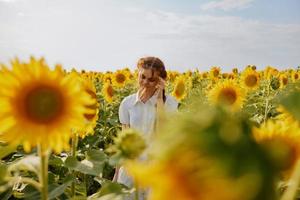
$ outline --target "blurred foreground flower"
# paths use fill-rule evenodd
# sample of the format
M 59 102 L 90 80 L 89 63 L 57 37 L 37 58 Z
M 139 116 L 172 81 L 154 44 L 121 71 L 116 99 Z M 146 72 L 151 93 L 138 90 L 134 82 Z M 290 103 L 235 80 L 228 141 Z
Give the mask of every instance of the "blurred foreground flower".
M 297 123 L 286 121 L 274 121 L 270 120 L 263 124 L 258 128 L 254 128 L 253 131 L 254 136 L 257 142 L 263 146 L 267 151 L 269 153 L 270 157 L 274 163 L 274 166 L 277 166 L 281 171 L 286 172 L 291 172 L 296 163 L 300 156 L 300 131 Z
M 172 198 L 174 200 L 241 200 L 252 200 L 257 199 L 272 200 L 276 199 L 274 179 L 275 181 L 276 171 L 267 157 L 267 155 L 253 139 L 251 135 L 251 128 L 248 122 L 243 115 L 232 115 L 222 110 L 200 106 L 194 113 L 184 114 L 169 122 L 167 126 L 159 130 L 158 137 L 156 141 L 150 147 L 150 160 L 143 162 L 135 161 L 127 162 L 126 165 L 128 170 L 141 186 L 151 188 L 149 200 L 163 200 Z
M 87 107 L 91 102 L 89 95 L 83 90 L 79 81 L 72 75 L 65 75 L 58 66 L 54 71 L 50 69 L 43 59 L 39 60 L 32 58 L 29 63 L 20 63 L 17 59 L 12 62 L 12 69 L 8 69 L 6 66 L 2 66 L 0 73 L 0 103 L 1 107 L 0 116 L 1 123 L 0 128 L 0 139 L 8 143 L 23 144 L 24 149 L 28 152 L 34 147 L 40 144 L 45 149 L 52 149 L 58 152 L 68 148 L 72 128 L 81 128 L 84 124 L 84 114 L 89 112 Z

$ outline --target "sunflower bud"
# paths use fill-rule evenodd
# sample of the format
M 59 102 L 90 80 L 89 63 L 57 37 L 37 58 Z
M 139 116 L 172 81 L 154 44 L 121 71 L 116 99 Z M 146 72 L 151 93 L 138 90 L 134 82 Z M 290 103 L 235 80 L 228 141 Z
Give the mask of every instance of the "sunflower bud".
M 275 90 L 279 89 L 280 85 L 280 82 L 278 78 L 273 78 L 271 81 L 271 86 L 273 90 Z
M 119 152 L 120 153 L 122 157 L 129 159 L 134 159 L 138 157 L 138 156 L 142 154 L 146 147 L 146 143 L 143 137 L 136 131 L 132 129 L 125 129 L 127 130 L 121 132 L 115 139 L 115 147 L 118 153 Z

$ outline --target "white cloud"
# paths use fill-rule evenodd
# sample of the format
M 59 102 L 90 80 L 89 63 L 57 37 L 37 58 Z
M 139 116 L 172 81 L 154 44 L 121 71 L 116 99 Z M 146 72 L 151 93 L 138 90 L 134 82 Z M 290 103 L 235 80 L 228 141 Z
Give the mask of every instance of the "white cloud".
M 248 64 L 255 64 L 261 67 L 272 65 L 280 67 L 291 67 L 299 65 L 300 39 L 300 24 L 292 24 L 288 25 L 262 22 L 253 20 L 246 20 L 238 17 L 224 16 L 178 14 L 178 13 L 151 10 L 139 7 L 123 7 L 113 1 L 106 1 L 90 0 L 88 5 L 85 1 L 73 0 L 71 5 L 69 0 L 62 1 L 56 0 L 50 1 L 32 0 L 34 4 L 19 4 L 15 6 L 0 7 L 0 22 L 1 26 L 0 39 L 0 62 L 6 62 L 15 55 L 27 60 L 29 55 L 44 56 L 52 64 L 60 62 L 67 68 L 75 67 L 82 69 L 102 71 L 107 70 L 115 70 L 125 66 L 134 67 L 138 58 L 147 55 L 154 55 L 160 57 L 170 69 L 183 70 L 198 67 L 203 71 L 214 65 L 218 65 L 228 70 L 234 67 L 243 67 Z
M 248 7 L 255 1 L 253 0 L 222 0 L 218 1 L 212 1 L 202 5 L 201 8 L 203 10 L 209 10 L 220 9 L 226 11 L 227 11 L 235 9 L 243 9 Z
M 6 3 L 13 3 L 17 1 L 15 0 L 0 0 L 0 4 L 1 2 Z
M 200 66 L 205 69 L 212 65 L 218 65 L 223 66 L 228 70 L 234 66 L 243 67 L 248 64 L 255 64 L 261 67 L 268 65 L 272 65 L 280 67 L 290 67 L 299 65 L 300 39 L 297 35 L 300 34 L 300 24 L 288 24 L 290 25 L 268 23 L 252 20 L 247 20 L 237 17 L 223 16 L 219 17 L 210 15 L 198 15 L 194 16 L 190 15 L 183 16 L 166 13 L 157 13 L 156 15 L 152 13 L 152 24 L 155 24 L 155 28 L 156 32 L 149 33 L 148 37 L 155 41 L 161 41 L 162 45 L 168 46 L 171 56 L 168 56 L 168 62 L 180 63 L 180 66 L 188 66 L 193 67 Z

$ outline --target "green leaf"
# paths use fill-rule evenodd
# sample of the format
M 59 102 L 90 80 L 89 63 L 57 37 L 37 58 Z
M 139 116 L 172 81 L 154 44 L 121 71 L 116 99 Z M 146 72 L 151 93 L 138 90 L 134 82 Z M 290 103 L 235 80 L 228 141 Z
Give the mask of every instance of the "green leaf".
M 87 200 L 123 200 L 123 195 L 111 194 L 109 194 L 104 196 L 98 197 L 97 196 L 97 195 L 90 196 Z
M 8 166 L 8 171 L 30 171 L 36 173 L 37 175 L 39 174 L 40 164 L 40 158 L 37 156 L 36 156 L 31 155 L 27 156 L 14 162 Z
M 99 182 L 102 186 L 99 192 L 95 193 L 87 198 L 89 199 L 87 200 L 97 200 L 116 199 L 123 199 L 123 197 L 125 194 L 129 194 L 133 192 L 135 190 L 133 189 L 128 190 L 128 188 L 124 185 L 115 182 L 109 181 L 111 180 L 101 179 L 95 178 L 95 180 Z
M 102 172 L 104 165 L 104 163 L 98 166 L 96 166 L 90 161 L 86 160 L 86 159 L 80 162 L 74 157 L 73 156 L 69 156 L 65 161 L 65 166 L 69 168 L 70 169 L 81 172 L 81 173 L 86 174 L 97 176 L 100 176 Z
M 87 153 L 87 159 L 91 161 L 92 162 L 102 163 L 107 161 L 107 156 L 103 151 L 92 149 L 93 150 L 89 150 Z
M 64 163 L 61 157 L 55 155 L 51 155 L 49 159 L 49 165 L 58 166 L 63 166 Z
M 11 199 L 12 194 L 12 190 L 9 190 L 0 194 L 0 199 L 3 200 L 7 200 Z
M 106 183 L 102 185 L 99 195 L 102 196 L 113 193 L 117 194 L 121 194 L 122 193 L 122 189 L 124 188 L 121 184 L 113 182 L 107 181 Z
M 57 197 L 63 194 L 66 188 L 70 185 L 71 185 L 72 181 L 76 180 L 75 179 L 74 176 L 70 175 L 68 176 L 64 179 L 63 184 L 59 185 L 55 184 L 54 186 L 54 184 L 49 186 L 50 190 L 49 195 L 49 199 L 52 199 Z
M 121 154 L 122 153 L 116 153 L 109 158 L 109 165 L 114 166 L 115 166 L 121 162 L 123 158 Z
M 29 185 L 21 192 L 24 193 L 24 199 L 27 200 L 37 199 L 41 199 L 40 194 L 40 192 L 38 191 L 30 185 Z
M 107 122 L 111 124 L 113 126 L 117 126 L 119 122 L 118 121 L 118 120 L 110 118 L 106 120 L 108 121 Z

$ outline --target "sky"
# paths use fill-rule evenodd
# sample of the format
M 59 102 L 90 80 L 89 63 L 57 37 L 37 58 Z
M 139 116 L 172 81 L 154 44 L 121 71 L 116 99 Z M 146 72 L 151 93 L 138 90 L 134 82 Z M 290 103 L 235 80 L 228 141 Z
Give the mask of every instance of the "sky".
M 249 64 L 256 65 L 260 70 L 269 65 L 282 69 L 294 68 L 300 65 L 300 0 L 175 0 L 16 0 L 0 0 L 0 62 L 7 63 L 15 56 L 27 61 L 31 55 L 39 58 L 43 56 L 50 65 L 60 63 L 67 69 L 75 68 L 96 71 L 113 71 L 126 67 L 134 69 L 139 58 L 146 56 L 157 56 L 165 63 L 167 69 L 182 71 L 198 69 L 205 72 L 212 66 L 219 66 L 224 71 L 228 71 L 235 67 L 242 69 Z

